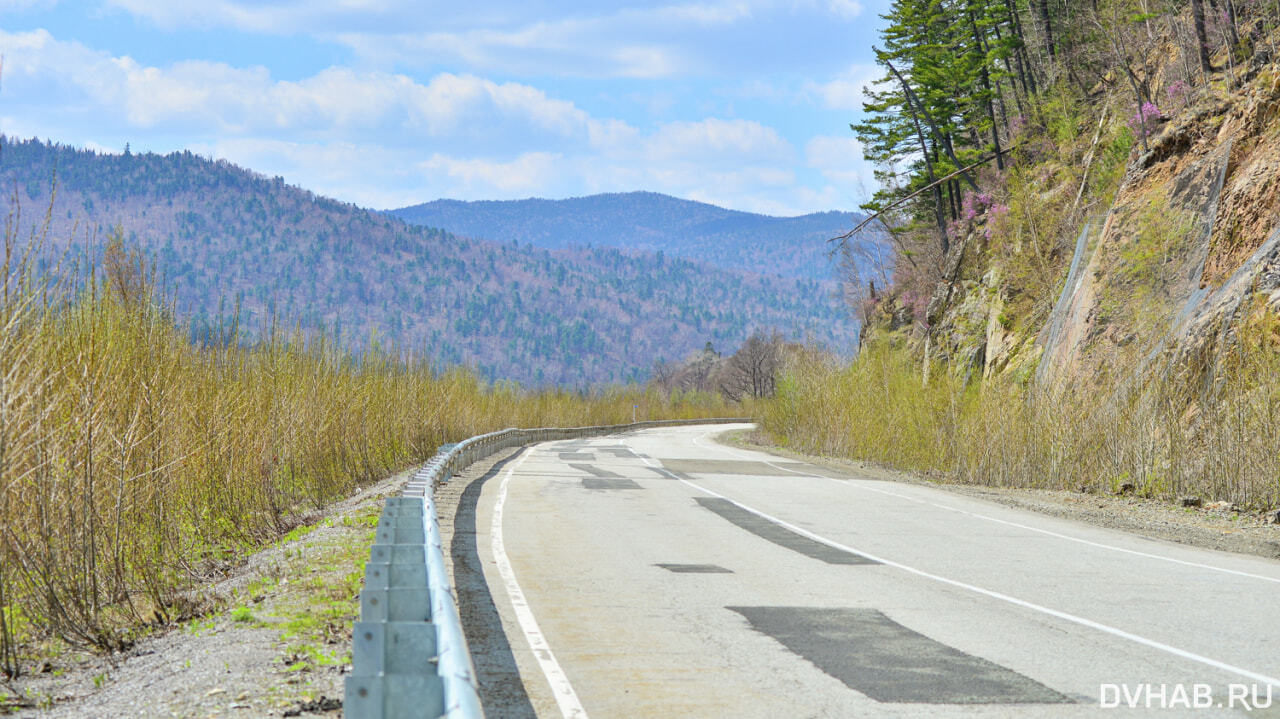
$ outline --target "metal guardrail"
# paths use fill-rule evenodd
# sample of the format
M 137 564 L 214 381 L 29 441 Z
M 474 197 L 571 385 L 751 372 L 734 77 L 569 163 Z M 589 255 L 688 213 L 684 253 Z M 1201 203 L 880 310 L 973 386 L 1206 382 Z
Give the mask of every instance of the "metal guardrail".
M 629 424 L 565 428 L 509 429 L 476 436 L 445 447 L 417 471 L 400 496 L 386 499 L 366 568 L 364 587 L 360 594 L 360 619 L 353 628 L 352 672 L 345 680 L 344 715 L 350 719 L 383 719 L 417 717 L 460 719 L 483 719 L 475 671 L 466 642 L 445 564 L 433 495 L 434 489 L 470 464 L 506 448 L 556 440 L 605 435 L 641 428 L 702 424 L 750 422 L 749 418 L 717 418 L 713 419 L 643 421 Z

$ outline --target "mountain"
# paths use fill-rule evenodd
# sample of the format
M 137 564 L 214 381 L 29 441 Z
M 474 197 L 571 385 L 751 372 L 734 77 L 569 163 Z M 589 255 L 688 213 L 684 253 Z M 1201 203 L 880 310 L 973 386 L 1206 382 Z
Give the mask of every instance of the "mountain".
M 17 230 L 23 237 L 47 224 L 55 249 L 98 248 L 114 225 L 147 254 L 179 312 L 202 334 L 239 304 L 243 326 L 258 328 L 270 313 L 338 337 L 355 351 L 367 345 L 376 330 L 378 341 L 425 353 L 441 365 L 468 364 L 492 379 L 510 379 L 529 385 L 582 385 L 643 379 L 657 360 L 679 360 L 710 342 L 718 349 L 737 347 L 754 329 L 777 327 L 789 338 L 809 337 L 840 349 L 851 346 L 856 330 L 834 292 L 834 283 L 724 270 L 662 254 L 625 252 L 609 247 L 546 249 L 523 243 L 486 241 L 413 225 L 387 215 L 342 203 L 232 165 L 186 152 L 167 154 L 103 154 L 44 142 L 3 139 L 0 149 L 0 179 L 22 211 Z
M 389 211 L 391 215 L 417 225 L 443 228 L 465 235 L 500 241 L 516 241 L 550 249 L 592 246 L 658 252 L 738 271 L 769 273 L 812 280 L 834 280 L 833 263 L 828 257 L 829 238 L 842 234 L 855 225 L 859 217 L 853 213 L 829 212 L 782 218 L 736 211 L 650 192 L 614 193 L 562 200 L 474 201 L 440 200 Z

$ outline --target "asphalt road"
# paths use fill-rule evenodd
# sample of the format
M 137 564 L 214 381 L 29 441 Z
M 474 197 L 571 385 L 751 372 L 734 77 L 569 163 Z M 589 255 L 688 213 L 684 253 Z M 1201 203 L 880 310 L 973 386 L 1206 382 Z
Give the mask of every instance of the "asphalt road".
M 461 601 L 473 607 L 467 628 L 489 717 L 583 717 L 1128 716 L 1280 716 L 1280 562 L 1197 549 L 1035 514 L 923 486 L 865 479 L 716 443 L 711 437 L 732 427 L 694 426 L 536 445 L 499 464 L 465 491 L 452 553 Z

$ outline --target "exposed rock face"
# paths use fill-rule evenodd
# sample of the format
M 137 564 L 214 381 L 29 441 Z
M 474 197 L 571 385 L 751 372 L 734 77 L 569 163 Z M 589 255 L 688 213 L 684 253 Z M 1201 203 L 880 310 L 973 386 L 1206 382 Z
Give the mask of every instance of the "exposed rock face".
M 1204 293 L 1175 326 L 1163 355 L 1172 369 L 1208 387 L 1215 377 L 1218 361 L 1222 354 L 1234 344 L 1239 323 L 1244 319 L 1254 297 L 1265 298 L 1268 311 L 1274 312 L 1280 298 L 1280 230 L 1278 230 L 1224 282 L 1210 293 Z
M 1184 141 L 1160 139 L 1188 134 L 1184 127 L 1169 127 L 1152 142 L 1152 150 L 1132 163 L 1115 201 L 1095 236 L 1092 222 L 1083 228 L 1073 265 L 1082 263 L 1081 252 L 1088 255 L 1083 269 L 1070 278 L 1041 338 L 1045 351 L 1038 370 L 1038 380 L 1051 384 L 1073 377 L 1094 375 L 1133 351 L 1126 348 L 1137 340 L 1137 349 L 1159 345 L 1189 304 L 1196 301 L 1231 146 L 1210 141 L 1195 152 L 1168 155 L 1152 161 L 1162 149 L 1181 146 Z
M 1280 238 L 1274 232 L 1280 223 L 1280 69 L 1261 54 L 1250 71 L 1251 84 L 1235 95 L 1206 98 L 1190 112 L 1179 113 L 1151 143 L 1151 150 L 1133 161 L 1099 232 L 1086 225 L 1063 293 L 1038 341 L 1045 349 L 1037 377 L 1044 384 L 1089 375 L 1120 357 L 1118 349 L 1137 340 L 1138 371 L 1154 367 L 1200 382 L 1211 382 L 1219 357 L 1235 343 L 1235 328 L 1246 318 L 1252 297 L 1280 295 Z M 1133 260 L 1159 244 L 1159 238 L 1142 235 L 1153 219 L 1141 212 L 1164 201 L 1168 213 L 1186 213 L 1186 242 L 1164 245 L 1159 264 L 1147 275 L 1134 271 Z M 1132 303 L 1129 312 L 1120 303 Z
M 945 360 L 959 377 L 1030 376 L 1043 387 L 1106 376 L 1125 380 L 1155 370 L 1211 388 L 1221 356 L 1237 343 L 1237 328 L 1256 311 L 1280 312 L 1280 64 L 1259 50 L 1231 90 L 1204 85 L 1193 103 L 1176 111 L 1149 141 L 1149 151 L 1133 154 L 1109 208 L 1085 219 L 1073 244 L 1058 248 L 1067 276 L 1044 324 L 1028 327 L 1004 317 L 1011 297 L 1024 303 L 999 276 L 1000 263 L 979 224 L 953 243 L 925 313 L 925 323 L 911 323 L 896 315 L 897 305 L 885 303 L 889 315 L 876 329 L 903 330 L 922 343 L 927 333 L 931 357 Z M 1046 187 L 1042 195 L 1077 191 L 1074 185 Z

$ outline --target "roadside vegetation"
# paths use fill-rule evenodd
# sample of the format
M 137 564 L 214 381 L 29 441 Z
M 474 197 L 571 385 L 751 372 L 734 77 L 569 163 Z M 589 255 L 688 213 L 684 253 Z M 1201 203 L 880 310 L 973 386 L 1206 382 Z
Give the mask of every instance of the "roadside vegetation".
M 870 344 L 851 365 L 813 354 L 798 356 L 781 378 L 777 395 L 760 406 L 761 426 L 778 444 L 804 452 L 851 458 L 967 484 L 1122 494 L 1170 500 L 1191 496 L 1204 502 L 1226 501 L 1244 510 L 1266 511 L 1280 506 L 1280 358 L 1274 347 L 1277 325 L 1252 329 L 1255 338 L 1234 355 L 1213 402 L 1200 403 L 1178 383 L 1153 378 L 1143 387 L 1106 382 L 1084 388 L 1038 393 L 1006 377 L 970 385 L 937 363 L 927 384 L 922 383 L 920 361 L 910 353 L 887 343 Z
M 513 385 L 489 385 L 462 368 L 441 373 L 396 348 L 377 347 L 356 358 L 320 337 L 275 324 L 258 329 L 252 342 L 238 326 L 215 327 L 200 343 L 159 296 L 141 254 L 114 236 L 90 272 L 66 267 L 40 272 L 41 243 L 19 242 L 11 215 L 0 270 L 0 675 L 13 678 L 37 660 L 71 647 L 105 651 L 125 649 L 150 627 L 165 626 L 199 615 L 204 609 L 198 587 L 221 576 L 241 558 L 295 530 L 307 513 L 432 455 L 440 444 L 508 426 L 573 426 L 650 419 L 723 415 L 743 412 L 718 395 L 624 388 L 586 392 L 558 391 L 527 392 Z

